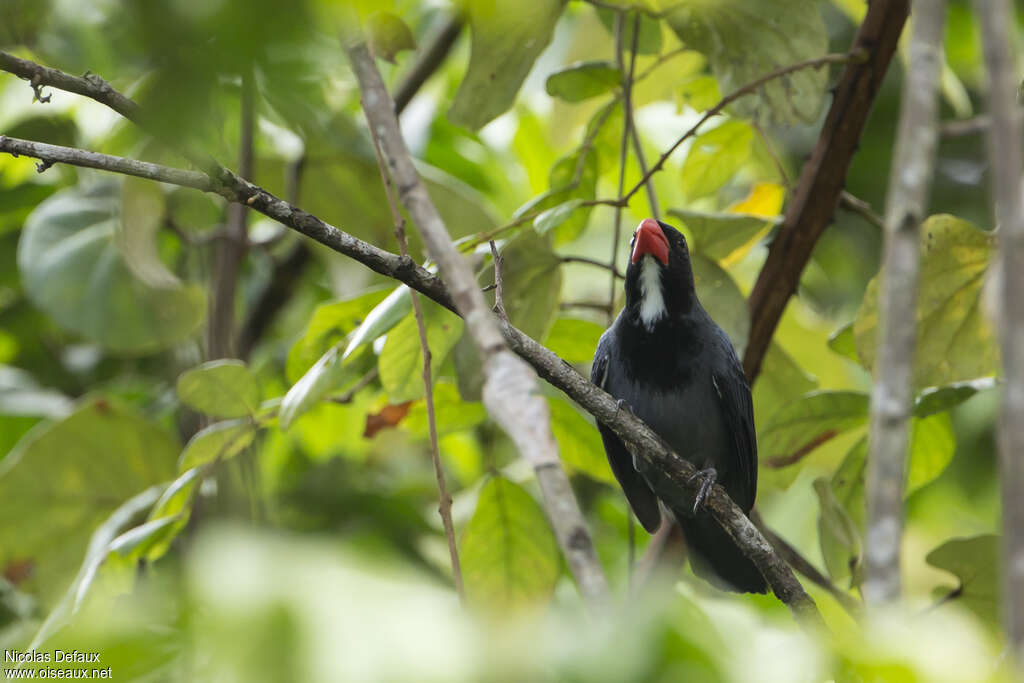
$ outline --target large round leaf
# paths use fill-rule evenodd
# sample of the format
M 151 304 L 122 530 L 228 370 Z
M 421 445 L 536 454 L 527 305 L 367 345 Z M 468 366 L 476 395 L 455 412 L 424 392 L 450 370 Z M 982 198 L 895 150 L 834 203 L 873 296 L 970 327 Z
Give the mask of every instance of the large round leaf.
M 200 287 L 172 285 L 157 288 L 138 279 L 127 265 L 117 243 L 120 217 L 120 196 L 116 185 L 106 184 L 88 193 L 75 188 L 61 192 L 40 204 L 27 220 L 18 247 L 18 264 L 28 296 L 60 325 L 101 344 L 112 351 L 126 353 L 146 353 L 166 348 L 185 339 L 197 329 L 202 320 L 206 304 L 204 294 Z
M 914 383 L 917 388 L 949 384 L 994 375 L 999 367 L 998 349 L 993 328 L 981 309 L 982 289 L 993 251 L 994 237 L 968 222 L 949 215 L 935 215 L 926 220 L 921 229 L 921 269 L 916 317 L 917 341 L 915 354 Z M 858 355 L 866 368 L 874 368 L 878 320 L 878 277 L 869 283 L 853 328 Z
M 243 361 L 227 359 L 211 361 L 186 371 L 179 376 L 177 383 L 177 392 L 180 400 L 196 410 L 215 417 L 242 417 L 254 414 L 259 407 L 261 395 L 260 387 L 255 377 Z
M 0 558 L 32 561 L 43 593 L 59 587 L 81 560 L 86 543 L 93 529 L 124 501 L 147 487 L 171 478 L 178 449 L 174 439 L 163 430 L 100 399 L 86 402 L 64 420 L 40 425 L 25 436 L 0 468 Z
M 495 477 L 486 484 L 480 494 L 476 511 L 465 531 L 461 546 L 461 561 L 467 595 L 472 602 L 491 608 L 505 608 L 548 599 L 553 593 L 561 568 L 558 545 L 543 511 L 523 488 L 501 477 Z

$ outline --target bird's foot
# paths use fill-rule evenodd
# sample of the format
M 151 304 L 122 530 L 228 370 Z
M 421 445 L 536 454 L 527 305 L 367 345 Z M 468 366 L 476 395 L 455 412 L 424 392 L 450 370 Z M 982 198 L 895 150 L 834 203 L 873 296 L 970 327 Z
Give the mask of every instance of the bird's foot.
M 695 499 L 693 513 L 696 514 L 705 502 L 712 488 L 717 480 L 717 472 L 713 467 L 709 467 L 696 472 L 689 478 L 689 482 L 700 481 L 700 487 Z
M 618 399 L 616 402 L 616 412 L 614 417 L 617 418 L 619 413 L 622 409 L 632 412 L 631 406 L 623 399 Z

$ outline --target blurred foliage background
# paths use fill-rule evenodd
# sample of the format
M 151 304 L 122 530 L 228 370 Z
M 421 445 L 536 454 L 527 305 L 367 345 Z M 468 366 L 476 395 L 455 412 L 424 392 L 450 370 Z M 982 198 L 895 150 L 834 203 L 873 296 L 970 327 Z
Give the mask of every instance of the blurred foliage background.
M 217 196 L 60 165 L 38 173 L 34 159 L 0 156 L 0 649 L 94 649 L 118 680 L 981 680 L 1009 678 L 998 623 L 998 498 L 993 437 L 998 359 L 983 291 L 993 244 L 982 134 L 943 135 L 924 239 L 916 404 L 907 489 L 904 610 L 857 622 L 829 594 L 808 583 L 833 633 L 805 635 L 773 596 L 724 596 L 673 564 L 643 586 L 630 588 L 627 512 L 590 417 L 547 386 L 556 437 L 615 593 L 614 615 L 588 616 L 561 559 L 530 471 L 479 404 L 479 370 L 459 318 L 424 300 L 433 361 L 441 454 L 451 490 L 469 606 L 461 610 L 452 585 L 428 446 L 418 335 L 404 288 L 253 213 L 235 301 L 236 360 L 206 358 L 203 334 L 227 209 Z M 861 0 L 643 0 L 637 3 L 488 0 L 363 2 L 242 0 L 6 0 L 0 8 L 1 49 L 73 74 L 96 73 L 141 104 L 144 130 L 89 99 L 46 88 L 42 104 L 23 80 L 0 73 L 0 133 L 184 167 L 181 150 L 200 150 L 233 168 L 242 150 L 242 83 L 253 83 L 253 181 L 361 239 L 397 252 L 390 213 L 337 27 L 370 26 L 383 75 L 396 89 L 437 34 L 458 14 L 467 22 L 449 54 L 401 114 L 403 130 L 448 228 L 479 269 L 482 287 L 494 281 L 487 240 L 496 239 L 505 256 L 505 304 L 515 324 L 583 371 L 623 292 L 608 269 L 578 259 L 624 264 L 631 227 L 654 212 L 644 191 L 635 194 L 616 232 L 613 208 L 580 203 L 618 195 L 624 71 L 635 58 L 632 98 L 638 141 L 648 166 L 725 94 L 778 67 L 849 48 L 866 6 Z M 753 390 L 762 465 L 758 509 L 768 524 L 856 599 L 860 579 L 867 410 L 871 385 L 880 227 L 865 214 L 841 209 L 816 248 Z M 815 141 L 839 67 L 794 72 L 729 107 L 672 156 L 653 180 L 663 219 L 683 229 L 691 243 L 699 296 L 742 353 L 748 329 L 746 300 L 792 187 Z M 903 72 L 897 60 L 886 79 L 848 176 L 847 190 L 879 211 L 883 208 Z M 968 1 L 949 2 L 942 119 L 970 119 L 978 113 L 983 79 L 979 39 Z M 632 142 L 624 169 L 627 189 L 642 177 Z M 422 261 L 421 245 L 410 225 L 411 253 Z

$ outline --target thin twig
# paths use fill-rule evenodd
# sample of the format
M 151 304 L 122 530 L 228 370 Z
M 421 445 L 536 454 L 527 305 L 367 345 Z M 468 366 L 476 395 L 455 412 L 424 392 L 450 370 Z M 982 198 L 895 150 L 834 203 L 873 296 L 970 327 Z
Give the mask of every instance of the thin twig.
M 619 11 L 615 16 L 614 30 L 615 34 L 615 52 L 617 65 L 623 76 L 621 87 L 624 118 L 619 154 L 619 172 L 616 196 L 622 198 L 624 190 L 628 147 L 632 120 L 631 113 L 631 94 L 634 60 L 631 59 L 629 71 L 626 71 L 623 53 L 623 36 L 626 17 L 624 11 Z M 623 206 L 616 206 L 609 264 L 614 269 L 617 263 Z M 614 316 L 616 293 L 618 289 L 618 281 L 613 272 L 610 281 L 608 302 L 606 312 L 607 324 L 611 324 Z M 639 28 L 635 27 L 634 38 Z
M 437 32 L 428 39 L 426 48 L 418 53 L 416 61 L 397 87 L 394 97 L 396 114 L 400 114 L 422 86 L 438 68 L 450 52 L 461 31 L 463 24 L 461 17 L 454 16 L 446 19 Z
M 873 225 L 880 229 L 884 229 L 884 220 L 873 209 L 869 203 L 844 190 L 840 195 L 840 200 L 839 204 L 840 208 L 856 213 Z
M 765 524 L 756 509 L 751 512 L 750 517 L 753 522 L 774 547 L 776 552 L 792 567 L 806 578 L 826 591 L 854 618 L 859 618 L 863 610 L 861 603 L 847 593 L 837 587 L 794 547 Z
M 558 257 L 561 262 L 566 263 L 577 263 L 584 264 L 600 268 L 611 272 L 616 279 L 624 279 L 624 276 L 614 264 L 605 263 L 598 260 L 587 257 L 568 255 L 563 255 Z
M 1017 56 L 1014 49 L 1015 25 L 1013 7 L 1005 0 L 976 0 L 974 6 L 980 21 L 988 81 L 986 102 L 991 121 L 987 136 L 987 147 L 991 170 L 991 185 L 999 233 L 998 246 L 998 325 L 1004 376 L 1007 380 L 1002 393 L 998 437 L 1000 478 L 1003 504 L 1002 525 L 1002 592 L 1000 602 L 1003 622 L 1017 666 L 1024 665 L 1024 513 L 1024 297 L 1020 296 L 1024 288 L 1024 202 L 1021 191 L 1022 164 L 1021 155 L 1021 113 L 1016 101 L 1017 75 Z
M 494 279 L 495 301 L 494 310 L 497 315 L 506 320 L 508 319 L 507 311 L 504 304 L 504 293 L 503 272 L 504 258 L 499 252 L 494 241 L 492 239 L 489 244 L 492 256 L 494 271 Z
M 329 401 L 338 404 L 347 404 L 351 403 L 357 393 L 377 379 L 379 372 L 378 367 L 375 366 L 368 371 L 351 387 L 343 393 L 339 395 L 326 398 Z
M 971 118 L 945 121 L 941 124 L 939 129 L 941 137 L 959 137 L 977 134 L 987 131 L 991 124 L 991 117 L 987 114 L 982 114 Z
M 540 393 L 535 372 L 510 350 L 501 330 L 510 323 L 496 317 L 488 308 L 476 278 L 467 261 L 453 244 L 447 229 L 418 174 L 401 133 L 390 96 L 364 42 L 358 40 L 344 46 L 359 83 L 364 113 L 380 144 L 383 156 L 401 199 L 423 238 L 431 257 L 435 260 L 456 308 L 465 320 L 467 331 L 479 355 L 484 374 L 483 401 L 488 412 L 512 440 L 520 454 L 533 468 L 542 492 L 542 500 L 560 546 L 584 598 L 594 607 L 606 604 L 610 591 L 583 516 L 559 457 L 557 443 L 552 435 L 548 403 Z M 414 263 L 406 263 L 406 269 L 416 268 Z
M 632 95 L 632 86 L 634 81 L 635 67 L 640 29 L 640 13 L 636 12 L 634 16 L 629 68 L 626 83 L 627 87 L 623 88 L 623 97 L 624 117 L 627 122 L 626 129 L 629 133 L 642 176 L 648 177 L 645 186 L 652 215 L 656 219 L 660 219 L 660 209 L 653 183 L 653 178 L 648 176 L 648 170 L 638 131 L 633 118 Z
M 410 287 L 409 293 L 418 330 L 423 364 L 422 376 L 425 394 L 424 398 L 427 416 L 430 442 L 430 451 L 439 493 L 438 511 L 441 518 L 448 546 L 454 584 L 460 600 L 464 605 L 466 598 L 451 510 L 453 501 L 448 491 L 439 451 L 432 378 L 432 356 L 420 300 L 419 293 Z M 371 124 L 369 129 L 375 152 L 378 167 L 392 216 L 395 236 L 403 259 L 410 260 L 405 230 L 405 221 L 399 209 L 392 178 L 386 170 L 386 165 L 376 130 Z
M 812 68 L 818 68 L 829 64 L 846 63 L 863 59 L 864 55 L 858 51 L 849 53 L 831 54 L 781 67 L 741 87 L 724 97 L 704 114 L 693 126 L 677 139 L 659 158 L 655 163 L 629 191 L 620 196 L 627 201 L 642 188 L 652 175 L 661 170 L 666 162 L 680 145 L 699 131 L 703 124 L 719 113 L 732 102 L 757 91 L 760 87 L 773 80 L 797 71 Z

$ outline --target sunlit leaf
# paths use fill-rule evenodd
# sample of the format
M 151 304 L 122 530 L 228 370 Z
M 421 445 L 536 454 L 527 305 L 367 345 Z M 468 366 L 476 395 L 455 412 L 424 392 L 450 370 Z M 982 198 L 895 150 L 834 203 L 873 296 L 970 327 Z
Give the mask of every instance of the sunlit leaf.
M 691 249 L 723 264 L 728 265 L 742 258 L 759 239 L 763 238 L 776 222 L 759 216 L 729 213 L 714 213 L 700 212 L 681 209 L 669 209 L 670 215 L 679 219 L 692 237 Z
M 765 355 L 762 370 L 752 388 L 755 411 L 755 424 L 760 425 L 766 424 L 773 418 L 775 413 L 818 386 L 817 378 L 807 373 L 778 343 L 773 342 Z
M 556 540 L 543 511 L 526 490 L 500 476 L 492 478 L 481 490 L 476 510 L 463 535 L 461 545 L 461 560 L 467 596 L 473 603 L 498 610 L 547 600 L 552 596 L 560 571 L 560 558 Z
M 758 440 L 760 460 L 764 466 L 779 468 L 795 464 L 826 442 L 847 431 L 865 425 L 868 415 L 869 397 L 863 393 L 848 391 L 822 391 L 809 394 L 775 413 L 769 422 L 761 428 Z
M 717 81 L 713 77 L 706 75 L 696 75 L 685 80 L 681 83 L 678 95 L 682 101 L 696 111 L 704 111 L 712 107 L 721 100 L 721 95 Z
M 608 463 L 597 428 L 567 401 L 551 397 L 548 401 L 551 413 L 551 427 L 559 446 L 559 453 L 564 462 L 574 471 L 583 473 L 594 479 L 611 484 L 616 482 Z
M 409 28 L 401 18 L 390 12 L 382 11 L 373 14 L 367 19 L 366 30 L 368 45 L 373 55 L 394 64 L 396 55 L 403 50 L 413 50 L 416 46 L 415 40 Z
M 727 212 L 732 213 L 759 216 L 776 222 L 779 214 L 782 209 L 785 197 L 785 188 L 778 183 L 766 182 L 758 182 L 752 188 L 748 196 L 729 206 Z
M 714 3 L 703 0 L 674 0 L 665 4 L 670 10 L 667 16 L 669 25 L 686 45 L 706 55 L 723 93 L 729 93 L 779 68 L 824 55 L 828 48 L 828 35 L 816 0 L 720 0 Z M 756 117 L 762 123 L 811 123 L 817 116 L 824 100 L 827 72 L 823 69 L 802 69 L 770 81 L 758 89 L 756 93 L 734 103 L 733 109 L 744 116 Z
M 998 623 L 1001 605 L 1000 596 L 1000 536 L 990 534 L 950 540 L 928 553 L 926 560 L 931 566 L 948 571 L 958 578 L 960 584 L 953 588 L 939 589 L 939 597 L 947 601 L 959 602 L 988 622 Z
M 460 397 L 457 387 L 448 381 L 440 381 L 435 384 L 433 395 L 437 432 L 441 436 L 470 429 L 486 420 L 487 413 L 481 402 L 465 401 Z M 426 406 L 425 401 L 415 401 L 402 423 L 402 428 L 415 437 L 425 439 L 429 436 L 427 420 Z
M 602 326 L 591 321 L 574 318 L 560 317 L 554 323 L 544 343 L 552 351 L 560 357 L 570 363 L 589 363 L 592 359 L 599 339 L 604 330 Z
M 924 390 L 916 398 L 914 408 L 914 416 L 923 418 L 933 414 L 950 410 L 971 398 L 977 393 L 994 388 L 997 384 L 995 378 L 984 378 L 976 380 L 956 383 L 939 387 L 931 387 Z
M 154 287 L 135 277 L 115 244 L 120 214 L 119 192 L 116 184 L 103 184 L 88 194 L 76 188 L 63 191 L 40 204 L 26 222 L 18 248 L 18 263 L 27 293 L 31 299 L 61 325 L 120 353 L 148 353 L 173 345 L 187 338 L 198 328 L 206 309 L 206 299 L 201 289 L 193 285 Z
M 359 378 L 372 367 L 373 355 L 365 348 L 345 360 L 338 345 L 330 348 L 286 393 L 281 402 L 278 416 L 280 429 L 287 430 L 296 419 L 333 392 L 341 389 Z
M 828 340 L 828 347 L 840 355 L 858 362 L 852 321 L 834 331 L 830 336 Z
M 395 289 L 369 312 L 351 335 L 345 348 L 341 360 L 345 360 L 362 345 L 375 340 L 398 324 L 412 309 L 412 305 L 408 287 L 402 285 Z
M 561 261 L 551 248 L 550 239 L 528 230 L 507 243 L 502 250 L 503 302 L 507 313 L 512 323 L 532 338 L 543 339 L 550 329 L 558 312 L 558 302 L 562 284 Z M 494 281 L 493 263 L 484 268 L 479 278 L 480 282 L 489 283 Z
M 302 336 L 290 350 L 286 365 L 286 375 L 290 382 L 296 382 L 333 347 L 347 338 L 349 334 L 366 322 L 369 327 L 373 313 L 389 293 L 385 290 L 377 289 L 348 299 L 324 304 L 317 307 Z M 406 298 L 392 291 L 389 301 L 395 303 L 400 310 L 403 305 L 399 299 Z M 385 307 L 378 312 L 377 321 L 381 316 L 389 319 L 391 307 Z M 363 328 L 361 343 L 371 341 L 367 329 Z M 381 334 L 389 328 L 381 328 Z
M 422 374 L 423 358 L 417 324 L 414 316 L 408 316 L 389 332 L 378 360 L 380 381 L 392 403 L 399 403 L 422 397 L 424 390 Z M 436 382 L 438 371 L 462 333 L 463 327 L 462 319 L 435 303 L 422 299 L 422 308 L 432 360 L 431 364 L 432 376 Z
M 68 575 L 80 561 L 88 538 L 96 526 L 124 501 L 148 487 L 171 478 L 178 447 L 173 438 L 162 429 L 101 399 L 83 402 L 70 416 L 58 422 L 40 424 L 23 437 L 13 452 L 0 463 L 0 546 L 15 557 L 31 558 L 38 566 L 36 579 L 45 594 L 63 585 Z
M 179 459 L 179 471 L 183 472 L 195 467 L 216 461 L 227 460 L 239 454 L 252 443 L 257 431 L 256 425 L 251 419 L 243 418 L 234 420 L 216 422 L 196 433 L 189 441 Z
M 682 189 L 687 198 L 694 200 L 715 192 L 728 182 L 750 156 L 754 132 L 747 122 L 736 120 L 729 120 L 712 130 L 701 134 L 695 139 L 683 164 L 681 173 Z
M 540 0 L 524 3 L 517 0 L 493 0 L 493 2 L 471 2 L 467 5 L 471 35 L 471 50 L 469 68 L 459 87 L 448 116 L 453 123 L 476 130 L 509 108 L 535 60 L 551 40 L 555 24 L 564 7 L 564 0 Z
M 848 578 L 850 588 L 860 584 L 862 577 L 862 545 L 860 533 L 855 523 L 835 496 L 834 492 L 827 479 L 821 478 L 814 481 L 814 489 L 819 501 L 818 529 L 822 554 L 829 574 L 833 580 L 838 582 Z
M 129 177 L 122 182 L 121 195 L 121 214 L 115 230 L 115 243 L 120 250 L 126 264 L 135 276 L 144 283 L 154 288 L 170 288 L 180 286 L 180 281 L 165 265 L 158 254 L 156 236 L 164 221 L 166 210 L 166 199 L 159 185 L 148 180 Z
M 940 412 L 921 418 L 913 418 L 912 423 L 905 495 L 909 495 L 934 480 L 944 471 L 951 461 L 955 452 L 956 442 L 951 419 L 948 413 Z
M 579 102 L 609 92 L 619 85 L 622 79 L 622 75 L 617 66 L 609 61 L 592 61 L 574 64 L 550 75 L 546 82 L 546 90 L 549 95 L 570 102 Z
M 536 231 L 540 234 L 544 234 L 561 225 L 572 216 L 573 212 L 579 208 L 583 200 L 578 198 L 574 198 L 564 202 L 544 211 L 535 218 L 533 224 Z
M 539 222 L 544 213 L 549 215 L 543 220 L 552 224 L 543 229 L 535 223 L 538 233 L 545 233 L 552 229 L 554 244 L 562 244 L 573 241 L 582 235 L 587 226 L 593 207 L 583 207 L 576 203 L 595 199 L 598 174 L 597 154 L 591 149 L 581 159 L 580 152 L 561 159 L 551 168 L 549 181 L 551 189 L 522 206 L 516 212 L 515 217 L 541 212 L 535 220 Z
M 950 384 L 995 375 L 999 366 L 999 353 L 994 331 L 981 306 L 982 289 L 993 251 L 993 236 L 968 222 L 950 215 L 935 215 L 921 225 L 921 267 L 918 304 L 916 313 L 917 343 L 915 354 L 914 383 L 917 388 Z M 869 283 L 853 327 L 858 355 L 866 368 L 873 368 L 876 356 L 876 333 L 878 322 L 878 277 Z
M 177 393 L 180 400 L 195 410 L 216 417 L 240 417 L 254 414 L 260 405 L 261 392 L 256 379 L 244 362 L 236 360 L 217 360 L 208 362 L 186 371 L 179 376 L 177 383 Z
M 634 45 L 634 23 L 639 17 L 639 33 L 636 37 L 636 54 L 641 55 L 650 55 L 659 53 L 662 48 L 662 32 L 660 19 L 643 12 L 632 14 L 622 13 L 626 20 L 622 32 L 622 43 L 627 55 Z M 607 30 L 614 36 L 616 16 L 616 12 L 607 7 L 596 7 L 598 17 Z M 621 3 L 624 9 L 629 9 L 635 4 L 627 1 Z

